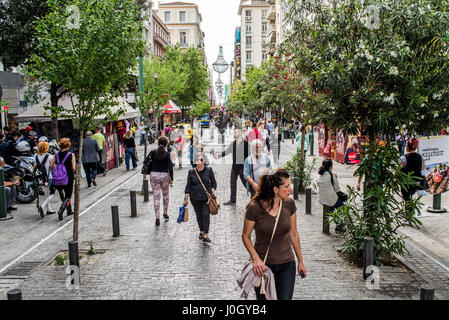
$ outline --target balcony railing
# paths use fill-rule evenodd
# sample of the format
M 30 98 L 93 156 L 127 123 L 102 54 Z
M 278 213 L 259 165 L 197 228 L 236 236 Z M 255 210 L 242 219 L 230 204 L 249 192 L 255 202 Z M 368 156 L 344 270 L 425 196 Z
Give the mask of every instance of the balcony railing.
M 275 5 L 271 5 L 273 6 L 270 6 L 267 12 L 267 19 L 271 21 L 275 20 L 276 18 L 276 10 Z

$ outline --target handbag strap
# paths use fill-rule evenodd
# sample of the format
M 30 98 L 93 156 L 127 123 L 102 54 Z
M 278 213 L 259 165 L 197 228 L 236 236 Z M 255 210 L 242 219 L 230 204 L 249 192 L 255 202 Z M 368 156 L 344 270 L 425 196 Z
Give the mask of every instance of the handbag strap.
M 194 170 L 200 182 L 203 187 L 206 194 L 209 195 L 209 194 L 202 181 L 202 180 L 199 175 L 196 168 Z
M 275 223 L 273 231 L 269 245 L 267 249 L 267 251 L 264 259 L 264 263 L 265 265 L 268 255 L 269 251 L 272 241 L 274 237 L 274 236 L 277 226 L 281 212 L 282 206 L 282 198 L 280 201 L 278 212 Z

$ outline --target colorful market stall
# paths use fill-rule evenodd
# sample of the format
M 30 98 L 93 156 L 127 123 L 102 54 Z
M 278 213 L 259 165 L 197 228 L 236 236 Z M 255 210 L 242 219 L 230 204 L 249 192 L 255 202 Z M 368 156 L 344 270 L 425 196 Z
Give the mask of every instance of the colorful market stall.
M 168 123 L 169 124 L 174 124 L 176 121 L 176 115 L 181 113 L 181 109 L 171 100 L 170 100 L 162 107 L 161 114 L 161 115 L 163 127 Z M 154 110 L 150 110 L 149 113 L 152 114 Z
M 106 146 L 103 150 L 103 159 L 106 159 L 107 168 L 109 169 L 119 166 L 119 158 L 123 158 L 124 151 L 123 146 L 123 136 L 129 128 L 134 119 L 140 117 L 140 111 L 130 106 L 124 98 L 120 97 L 116 99 L 117 105 L 112 107 L 111 110 L 114 113 L 121 109 L 124 111 L 119 117 L 117 121 L 110 121 L 103 125 L 103 132 L 105 136 Z M 29 109 L 21 114 L 15 117 L 16 122 L 31 122 L 35 124 L 39 136 L 49 136 L 51 125 L 50 111 L 44 108 L 50 105 L 50 99 L 46 98 L 41 102 L 33 106 Z M 69 115 L 68 111 L 72 109 L 72 103 L 69 96 L 65 96 L 59 100 L 58 105 L 64 108 L 58 119 L 58 128 L 60 136 L 56 138 L 69 137 L 75 150 L 78 139 L 77 133 L 72 119 L 64 117 L 64 114 Z M 107 120 L 107 115 L 99 115 L 95 120 Z M 73 97 L 73 103 L 78 103 L 77 97 Z

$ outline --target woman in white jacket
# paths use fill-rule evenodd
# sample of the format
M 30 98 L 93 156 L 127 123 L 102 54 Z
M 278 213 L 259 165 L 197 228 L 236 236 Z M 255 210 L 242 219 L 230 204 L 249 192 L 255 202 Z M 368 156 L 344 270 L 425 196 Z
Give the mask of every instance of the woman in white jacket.
M 319 175 L 316 182 L 317 182 L 318 189 L 319 203 L 331 207 L 329 211 L 333 211 L 340 207 L 344 205 L 344 201 L 340 200 L 337 193 L 340 191 L 337 175 L 332 173 L 333 165 L 332 160 L 324 160 L 321 166 L 318 171 Z M 344 232 L 344 229 L 342 225 L 337 225 L 335 232 Z

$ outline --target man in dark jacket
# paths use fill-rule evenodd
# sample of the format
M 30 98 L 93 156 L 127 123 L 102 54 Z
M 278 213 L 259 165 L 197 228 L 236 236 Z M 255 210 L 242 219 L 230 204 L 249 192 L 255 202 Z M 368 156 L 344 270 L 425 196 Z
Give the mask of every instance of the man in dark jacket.
M 92 138 L 92 133 L 93 132 L 89 131 L 86 133 L 86 137 L 83 141 L 82 159 L 83 167 L 85 172 L 88 185 L 88 189 L 90 187 L 92 182 L 94 186 L 97 186 L 95 178 L 97 174 L 97 163 L 99 160 L 99 156 L 98 154 L 100 151 L 97 141 Z
M 13 132 L 8 134 L 4 141 L 3 142 L 0 146 L 0 155 L 3 157 L 6 164 L 12 164 L 14 160 L 13 156 L 19 156 L 19 152 L 15 149 L 16 144 L 20 137 L 20 134 L 16 131 Z
M 217 159 L 224 157 L 232 153 L 233 160 L 230 180 L 231 188 L 231 197 L 230 201 L 223 204 L 225 205 L 235 205 L 236 203 L 237 183 L 237 179 L 239 176 L 244 186 L 247 186 L 244 177 L 244 164 L 245 160 L 250 154 L 248 141 L 242 139 L 242 134 L 241 129 L 234 129 L 234 136 L 235 140 L 228 146 L 226 150 L 218 154 L 214 153 L 214 158 Z

